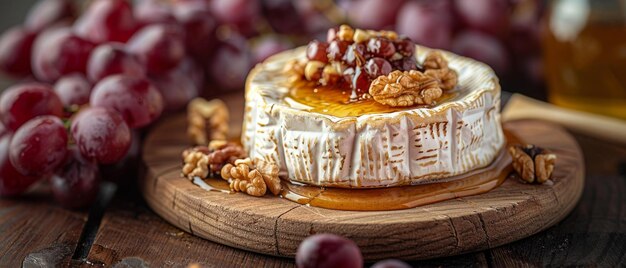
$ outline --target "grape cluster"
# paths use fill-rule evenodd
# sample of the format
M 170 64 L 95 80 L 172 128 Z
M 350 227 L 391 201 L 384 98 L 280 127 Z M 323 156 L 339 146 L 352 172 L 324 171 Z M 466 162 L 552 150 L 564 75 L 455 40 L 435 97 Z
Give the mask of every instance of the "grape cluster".
M 345 24 L 337 28 L 332 28 L 328 30 L 326 43 L 315 40 L 309 43 L 306 50 L 306 56 L 309 61 L 305 67 L 305 78 L 310 81 L 314 81 L 324 85 L 347 84 L 359 95 L 367 93 L 371 82 L 379 76 L 388 74 L 395 70 L 407 71 L 419 69 L 414 54 L 415 45 L 408 37 L 399 37 L 394 32 L 384 31 L 379 32 L 353 29 Z
M 97 190 L 100 174 L 117 173 L 111 169 L 128 168 L 122 163 L 133 162 L 139 151 L 136 131 L 150 125 L 164 113 L 181 110 L 192 99 L 202 94 L 211 96 L 216 90 L 242 90 L 247 73 L 254 64 L 277 52 L 288 49 L 308 38 L 310 34 L 333 25 L 314 2 L 225 0 L 94 0 L 84 7 L 82 14 L 78 13 L 77 0 L 40 0 L 28 13 L 24 23 L 7 31 L 0 36 L 0 72 L 21 82 L 3 91 L 0 97 L 0 135 L 2 139 L 0 157 L 0 195 L 13 195 L 21 193 L 37 180 L 48 179 L 55 195 L 61 204 L 72 207 L 88 204 L 90 194 Z M 285 23 L 285 14 L 289 14 L 289 22 Z
M 40 0 L 28 13 L 22 25 L 15 26 L 0 35 L 0 72 L 21 82 L 5 90 L 0 99 L 0 195 L 14 195 L 24 191 L 33 183 L 44 178 L 49 179 L 55 193 L 65 193 L 90 187 L 96 189 L 98 179 L 82 181 L 66 177 L 91 172 L 97 175 L 119 165 L 138 152 L 136 129 L 144 128 L 159 118 L 160 114 L 183 109 L 189 100 L 199 95 L 213 95 L 221 90 L 242 90 L 248 70 L 255 64 L 280 51 L 304 44 L 313 38 L 323 40 L 327 29 L 346 23 L 369 29 L 393 29 L 421 44 L 448 49 L 483 60 L 499 71 L 507 71 L 518 58 L 530 61 L 528 66 L 536 67 L 537 13 L 538 0 L 451 0 L 429 1 L 397 0 L 346 0 L 326 1 L 304 0 L 134 0 L 91 0 L 80 15 L 75 0 Z M 347 83 L 361 89 L 375 76 L 397 69 L 405 70 L 416 68 L 410 57 L 414 45 L 408 39 L 381 37 L 365 42 L 345 42 L 335 36 L 317 44 L 308 52 L 322 62 L 321 69 L 333 62 L 342 63 L 341 73 L 327 75 L 326 81 Z M 77 169 L 78 163 L 90 163 L 89 168 Z
M 296 265 L 300 268 L 320 268 L 324 267 L 331 268 L 335 267 L 350 268 L 359 268 L 363 267 L 363 258 L 359 248 L 354 242 L 346 238 L 332 234 L 317 234 L 308 237 L 300 243 L 296 253 Z M 372 265 L 373 268 L 409 268 L 411 266 L 399 260 L 391 259 L 380 261 Z
M 342 5 L 352 26 L 373 29 L 393 29 L 400 34 L 408 37 L 419 44 L 435 48 L 445 49 L 487 63 L 503 78 L 519 78 L 541 83 L 541 63 L 540 43 L 541 19 L 546 1 L 534 0 L 477 0 L 473 1 L 459 0 L 418 1 L 414 0 L 391 0 L 387 1 L 369 0 L 347 1 Z
M 42 179 L 49 179 L 54 196 L 65 207 L 80 207 L 89 205 L 98 191 L 100 179 L 99 166 L 116 163 L 125 158 L 134 139 L 130 131 L 149 125 L 161 115 L 167 104 L 152 76 L 167 77 L 178 70 L 187 56 L 182 38 L 177 38 L 165 24 L 155 24 L 139 28 L 128 1 L 120 0 L 96 0 L 73 24 L 76 14 L 74 5 L 68 0 L 43 0 L 31 9 L 24 24 L 5 32 L 0 39 L 0 69 L 3 73 L 29 82 L 21 82 L 3 91 L 0 97 L 0 123 L 1 127 L 0 156 L 0 195 L 15 195 L 27 190 L 30 185 Z M 198 85 L 193 84 L 194 94 L 187 94 L 186 102 L 198 94 Z

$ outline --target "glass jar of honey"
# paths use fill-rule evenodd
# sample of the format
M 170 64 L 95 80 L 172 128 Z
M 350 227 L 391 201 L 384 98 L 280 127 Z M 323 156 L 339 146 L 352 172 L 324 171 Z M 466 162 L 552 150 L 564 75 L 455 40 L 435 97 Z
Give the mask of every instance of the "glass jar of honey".
M 545 28 L 543 41 L 546 75 L 549 88 L 548 96 L 550 101 L 560 106 L 626 119 L 626 0 L 552 0 L 545 24 Z

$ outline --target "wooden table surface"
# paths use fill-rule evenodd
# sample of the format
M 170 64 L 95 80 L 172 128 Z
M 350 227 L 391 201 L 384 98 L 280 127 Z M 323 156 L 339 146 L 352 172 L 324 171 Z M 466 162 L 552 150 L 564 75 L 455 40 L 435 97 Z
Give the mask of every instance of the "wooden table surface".
M 70 211 L 55 205 L 46 186 L 40 185 L 24 196 L 16 199 L 0 199 L 0 267 L 110 266 L 125 267 L 185 267 L 191 264 L 199 264 L 203 267 L 295 267 L 293 259 L 278 258 L 244 251 L 214 243 L 188 234 L 164 221 L 148 208 L 134 185 L 117 187 L 111 183 L 106 183 L 102 189 L 97 204 L 87 211 Z M 584 152 L 586 171 L 585 189 L 581 200 L 574 210 L 566 219 L 543 232 L 513 243 L 492 249 L 453 257 L 413 262 L 412 266 L 493 266 L 497 267 L 546 266 L 591 266 L 612 267 L 626 265 L 626 145 L 613 144 L 594 138 L 573 133 Z M 125 178 L 130 181 L 135 178 Z

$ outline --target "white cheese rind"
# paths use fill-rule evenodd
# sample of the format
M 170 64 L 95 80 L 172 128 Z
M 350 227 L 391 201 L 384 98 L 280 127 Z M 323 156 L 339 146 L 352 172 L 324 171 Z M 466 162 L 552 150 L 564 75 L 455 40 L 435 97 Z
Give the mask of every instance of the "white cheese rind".
M 458 71 L 461 94 L 452 100 L 430 108 L 416 108 L 392 113 L 364 115 L 356 117 L 340 117 L 310 112 L 285 102 L 284 98 L 288 91 L 286 77 L 282 72 L 287 60 L 304 57 L 303 47 L 279 54 L 260 64 L 250 73 L 246 87 L 246 107 L 242 137 L 242 142 L 250 157 L 269 160 L 277 163 L 281 170 L 281 175 L 294 181 L 321 186 L 350 187 L 381 187 L 423 183 L 443 180 L 487 165 L 493 161 L 503 146 L 504 140 L 500 122 L 500 88 L 497 77 L 489 67 L 481 63 L 443 51 L 452 68 Z M 431 49 L 418 46 L 416 56 L 420 62 Z

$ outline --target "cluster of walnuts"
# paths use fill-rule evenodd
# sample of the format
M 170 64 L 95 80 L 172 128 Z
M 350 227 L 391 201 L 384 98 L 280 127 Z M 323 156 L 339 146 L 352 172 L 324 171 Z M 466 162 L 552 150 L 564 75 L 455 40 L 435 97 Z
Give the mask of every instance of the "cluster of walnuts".
M 512 158 L 512 164 L 514 169 L 523 181 L 530 183 L 537 183 L 542 184 L 546 182 L 551 178 L 556 160 L 557 156 L 546 149 L 530 144 L 525 145 L 513 145 L 508 148 L 510 154 Z
M 183 163 L 182 174 L 191 180 L 195 177 L 204 179 L 215 176 L 219 176 L 223 179 L 229 181 L 231 192 L 243 192 L 253 196 L 264 196 L 268 189 L 273 195 L 278 195 L 281 190 L 281 184 L 278 175 L 279 169 L 276 164 L 261 160 L 250 160 L 242 146 L 236 143 L 226 141 L 228 129 L 228 110 L 225 104 L 220 100 L 206 101 L 202 99 L 196 99 L 188 105 L 188 133 L 191 141 L 198 146 L 185 150 L 182 154 Z
M 380 76 L 373 81 L 369 89 L 369 93 L 375 101 L 388 106 L 399 107 L 418 105 L 432 105 L 442 96 L 444 91 L 452 90 L 458 84 L 458 77 L 456 72 L 448 67 L 448 63 L 440 52 L 431 52 L 427 56 L 423 64 L 424 72 L 417 70 L 401 71 L 397 70 L 392 72 L 386 76 Z

